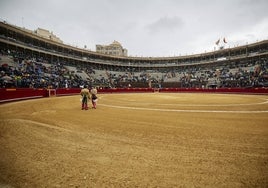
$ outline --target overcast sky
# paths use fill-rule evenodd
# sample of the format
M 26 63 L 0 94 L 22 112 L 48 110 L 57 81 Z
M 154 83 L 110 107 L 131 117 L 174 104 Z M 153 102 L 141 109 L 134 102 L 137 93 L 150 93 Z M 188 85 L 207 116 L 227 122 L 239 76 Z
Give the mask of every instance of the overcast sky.
M 115 40 L 120 42 L 124 48 L 128 49 L 128 55 L 145 57 L 150 56 L 154 57 L 187 55 L 212 51 L 217 47 L 215 43 L 218 39 L 222 39 L 220 44 L 225 45 L 225 48 L 268 39 L 268 0 L 0 0 L 0 19 L 12 24 L 32 30 L 36 30 L 38 27 L 51 31 L 65 43 L 82 48 L 86 45 L 88 49 L 95 51 L 95 44 L 110 44 Z M 223 38 L 226 38 L 227 44 L 222 42 Z

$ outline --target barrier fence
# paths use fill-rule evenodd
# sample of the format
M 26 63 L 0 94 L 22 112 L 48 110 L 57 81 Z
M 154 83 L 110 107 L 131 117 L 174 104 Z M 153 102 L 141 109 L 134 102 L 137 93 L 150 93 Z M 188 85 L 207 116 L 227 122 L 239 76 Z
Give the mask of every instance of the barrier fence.
M 212 89 L 190 88 L 160 88 L 162 89 L 156 88 L 107 88 L 103 89 L 98 89 L 98 93 L 141 93 L 148 92 L 146 93 L 160 92 L 158 93 L 168 92 L 183 93 L 181 92 L 202 93 L 223 93 L 258 94 L 268 94 L 268 88 L 226 88 Z M 82 89 L 76 88 L 51 89 L 45 89 L 23 88 L 0 88 L 0 103 L 7 102 L 22 100 L 29 99 L 42 98 L 46 97 L 59 96 L 78 95 Z

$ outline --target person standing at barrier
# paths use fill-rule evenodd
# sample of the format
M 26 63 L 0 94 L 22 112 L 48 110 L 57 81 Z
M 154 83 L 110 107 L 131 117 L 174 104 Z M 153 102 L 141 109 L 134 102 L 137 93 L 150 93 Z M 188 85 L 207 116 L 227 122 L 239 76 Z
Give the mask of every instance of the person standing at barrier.
M 90 95 L 89 88 L 88 90 L 87 86 L 84 86 L 83 89 L 82 88 L 80 94 L 82 97 L 82 110 L 88 110 L 88 101 L 89 101 L 91 96 Z
M 97 89 L 94 87 L 93 86 L 90 92 L 91 94 L 92 107 L 93 106 L 92 108 L 96 109 L 96 105 L 98 100 L 97 93 Z

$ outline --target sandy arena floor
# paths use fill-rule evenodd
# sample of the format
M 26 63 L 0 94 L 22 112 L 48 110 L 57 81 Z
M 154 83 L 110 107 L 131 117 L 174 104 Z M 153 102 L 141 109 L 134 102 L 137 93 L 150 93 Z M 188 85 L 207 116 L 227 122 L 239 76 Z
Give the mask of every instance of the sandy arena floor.
M 97 109 L 91 109 L 83 112 L 80 108 L 80 96 L 58 97 L 23 101 L 4 104 L 0 104 L 0 187 L 10 188 L 69 187 L 161 187 L 165 188 L 180 187 L 268 187 L 268 95 L 205 94 L 177 93 L 140 93 L 138 94 L 100 94 Z

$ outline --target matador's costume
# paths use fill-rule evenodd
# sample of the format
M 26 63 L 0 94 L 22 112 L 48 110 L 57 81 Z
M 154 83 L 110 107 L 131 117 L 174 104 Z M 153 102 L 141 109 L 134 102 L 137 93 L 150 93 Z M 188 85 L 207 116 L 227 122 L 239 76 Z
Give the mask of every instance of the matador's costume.
M 97 89 L 93 87 L 90 92 L 91 94 L 92 107 L 93 106 L 92 108 L 96 109 L 96 105 L 98 100 L 97 93 Z
M 90 100 L 91 96 L 89 90 L 85 85 L 84 87 L 81 91 L 80 93 L 82 97 L 82 110 L 88 110 L 88 101 Z

